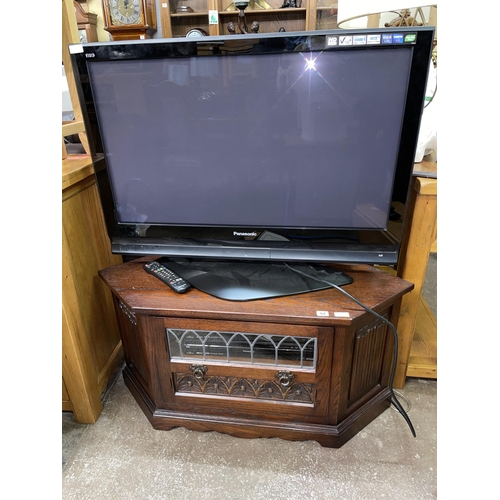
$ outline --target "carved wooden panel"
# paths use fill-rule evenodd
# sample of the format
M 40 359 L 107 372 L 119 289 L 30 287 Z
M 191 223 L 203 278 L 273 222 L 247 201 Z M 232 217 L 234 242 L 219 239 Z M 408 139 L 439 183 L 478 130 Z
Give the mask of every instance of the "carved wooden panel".
M 118 300 L 118 303 L 121 310 L 122 310 L 129 320 L 133 325 L 137 325 L 135 314 L 131 312 L 123 302 Z
M 287 387 L 282 387 L 279 383 L 269 380 L 258 380 L 246 378 L 214 376 L 210 376 L 200 381 L 191 374 L 174 373 L 174 378 L 176 391 L 182 393 L 188 393 L 246 398 L 262 400 L 274 400 L 278 401 L 306 403 L 313 404 L 316 390 L 314 384 L 298 383 L 293 383 Z
M 147 372 L 145 364 L 145 358 L 139 330 L 137 323 L 136 315 L 127 307 L 125 303 L 115 297 L 114 299 L 117 318 L 119 323 L 126 362 L 135 372 L 141 382 L 147 387 Z
M 354 401 L 381 383 L 382 371 L 384 356 L 386 352 L 387 335 L 388 329 L 386 325 L 383 321 L 377 319 L 355 332 L 355 338 L 353 356 L 351 380 L 349 395 L 349 401 Z

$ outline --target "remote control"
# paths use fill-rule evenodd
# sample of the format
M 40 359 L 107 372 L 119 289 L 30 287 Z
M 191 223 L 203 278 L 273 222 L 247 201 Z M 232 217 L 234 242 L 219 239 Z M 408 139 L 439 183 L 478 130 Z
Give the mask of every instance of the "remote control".
M 152 261 L 143 265 L 145 271 L 154 276 L 166 284 L 174 291 L 177 293 L 183 293 L 190 289 L 191 285 L 186 281 L 169 269 L 164 265 L 156 261 Z

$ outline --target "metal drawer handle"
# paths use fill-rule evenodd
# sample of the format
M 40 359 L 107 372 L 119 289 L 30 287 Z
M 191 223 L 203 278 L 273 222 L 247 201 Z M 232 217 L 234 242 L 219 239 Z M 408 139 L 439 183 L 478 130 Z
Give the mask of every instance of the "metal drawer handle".
M 190 366 L 190 370 L 192 371 L 194 377 L 199 380 L 202 380 L 207 370 L 207 366 L 203 365 L 198 365 L 194 364 Z
M 289 371 L 281 371 L 277 372 L 275 376 L 276 376 L 279 382 L 282 387 L 288 387 L 294 377 L 293 373 Z

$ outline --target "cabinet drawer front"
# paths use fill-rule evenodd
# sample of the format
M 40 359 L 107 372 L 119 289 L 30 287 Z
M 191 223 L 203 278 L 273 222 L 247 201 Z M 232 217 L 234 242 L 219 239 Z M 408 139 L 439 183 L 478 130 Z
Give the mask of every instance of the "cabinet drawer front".
M 314 405 L 316 397 L 316 374 L 312 372 L 303 372 L 295 370 L 286 370 L 249 368 L 244 365 L 196 364 L 188 365 L 184 363 L 171 362 L 174 385 L 177 394 L 206 395 L 233 398 L 241 398 L 254 400 L 290 402 Z
M 333 329 L 320 327 L 293 325 L 249 323 L 222 321 L 209 322 L 193 320 L 164 319 L 165 343 L 167 347 L 174 403 L 179 409 L 198 406 L 217 413 L 229 410 L 250 415 L 260 415 L 282 413 L 281 417 L 293 419 L 298 415 L 316 416 L 326 416 L 328 406 L 330 379 L 324 374 L 329 372 L 332 355 Z

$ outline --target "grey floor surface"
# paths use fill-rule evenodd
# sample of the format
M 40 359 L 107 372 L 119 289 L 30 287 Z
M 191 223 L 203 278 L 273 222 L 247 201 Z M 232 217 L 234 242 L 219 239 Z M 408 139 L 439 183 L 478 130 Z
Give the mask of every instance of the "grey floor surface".
M 402 415 L 390 408 L 339 449 L 324 448 L 314 441 L 295 442 L 278 439 L 241 439 L 213 432 L 203 433 L 179 428 L 168 431 L 155 431 L 123 383 L 120 367 L 103 396 L 103 411 L 95 425 L 76 424 L 70 412 L 62 412 L 62 499 L 67 500 L 143 499 L 196 500 L 230 500 L 383 499 L 437 499 L 437 381 L 425 379 L 408 379 L 405 388 L 396 391 L 418 434 L 414 439 Z M 423 293 L 431 309 L 437 314 L 436 284 L 437 255 L 431 254 Z

